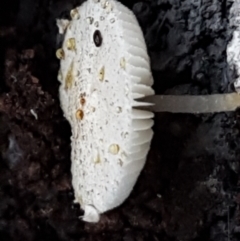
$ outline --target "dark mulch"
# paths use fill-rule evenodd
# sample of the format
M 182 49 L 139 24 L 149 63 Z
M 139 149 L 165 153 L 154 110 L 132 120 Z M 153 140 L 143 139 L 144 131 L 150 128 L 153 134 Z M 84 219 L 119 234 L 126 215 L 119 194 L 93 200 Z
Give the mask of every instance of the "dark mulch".
M 82 214 L 79 206 L 72 203 L 73 197 L 70 169 L 70 140 L 71 130 L 59 107 L 57 73 L 59 64 L 55 57 L 55 51 L 62 41 L 58 35 L 54 20 L 58 17 L 68 17 L 69 10 L 81 2 L 76 0 L 9 0 L 0 2 L 0 110 L 0 237 L 0 241 L 33 241 L 38 240 L 93 241 L 159 241 L 207 241 L 236 241 L 240 239 L 240 184 L 239 171 L 240 149 L 240 112 L 202 115 L 170 114 L 156 114 L 154 130 L 155 134 L 147 163 L 130 197 L 122 206 L 102 216 L 100 223 L 94 225 L 81 222 L 79 218 Z M 152 63 L 156 93 L 189 94 L 205 94 L 229 92 L 233 91 L 234 74 L 229 70 L 226 60 L 226 46 L 233 32 L 228 26 L 228 16 L 231 0 L 177 0 L 121 1 L 132 9 L 137 16 L 144 33 Z

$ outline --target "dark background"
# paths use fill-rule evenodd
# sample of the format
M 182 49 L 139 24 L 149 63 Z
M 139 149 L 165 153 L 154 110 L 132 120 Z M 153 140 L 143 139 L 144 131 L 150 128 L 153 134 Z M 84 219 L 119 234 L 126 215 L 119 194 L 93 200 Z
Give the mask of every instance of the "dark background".
M 54 53 L 61 43 L 62 37 L 58 35 L 55 18 L 69 17 L 69 11 L 82 2 L 75 0 L 9 0 L 0 2 L 0 181 L 0 241 L 15 241 L 49 241 L 59 240 L 70 241 L 121 241 L 208 241 L 236 241 L 240 239 L 240 180 L 239 175 L 240 141 L 239 131 L 240 125 L 240 112 L 202 115 L 195 115 L 162 113 L 155 116 L 154 137 L 146 165 L 131 195 L 122 206 L 102 216 L 101 221 L 95 225 L 81 222 L 78 217 L 82 214 L 79 206 L 72 203 L 73 197 L 70 169 L 70 128 L 63 116 L 59 106 L 57 73 L 59 65 Z M 232 1 L 222 0 L 168 0 L 130 1 L 124 0 L 123 3 L 133 10 L 137 17 L 144 33 L 150 57 L 155 81 L 154 88 L 157 94 L 205 94 L 233 92 L 234 73 L 229 70 L 226 60 L 226 46 L 232 35 L 228 20 L 229 11 Z M 31 109 L 37 113 L 38 120 L 30 113 Z

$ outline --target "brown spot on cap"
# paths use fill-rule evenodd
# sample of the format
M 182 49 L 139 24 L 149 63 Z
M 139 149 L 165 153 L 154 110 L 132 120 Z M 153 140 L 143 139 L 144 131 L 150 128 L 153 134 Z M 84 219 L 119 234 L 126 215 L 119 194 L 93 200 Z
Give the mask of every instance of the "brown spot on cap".
M 78 120 L 82 120 L 84 116 L 84 112 L 80 109 L 79 110 L 78 109 L 76 113 L 76 117 Z

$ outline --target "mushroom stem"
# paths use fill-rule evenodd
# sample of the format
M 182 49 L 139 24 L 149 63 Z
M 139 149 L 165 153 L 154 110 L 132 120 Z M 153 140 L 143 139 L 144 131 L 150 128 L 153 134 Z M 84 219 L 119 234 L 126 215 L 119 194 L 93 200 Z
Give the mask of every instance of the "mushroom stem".
M 227 93 L 229 94 L 224 94 L 202 95 L 197 96 L 191 95 L 158 95 L 148 96 L 142 99 L 142 101 L 147 102 L 153 103 L 153 105 L 146 107 L 149 110 L 155 112 L 160 112 L 183 113 L 197 113 L 195 114 L 204 113 L 224 112 L 235 111 L 240 105 L 240 95 L 236 93 Z

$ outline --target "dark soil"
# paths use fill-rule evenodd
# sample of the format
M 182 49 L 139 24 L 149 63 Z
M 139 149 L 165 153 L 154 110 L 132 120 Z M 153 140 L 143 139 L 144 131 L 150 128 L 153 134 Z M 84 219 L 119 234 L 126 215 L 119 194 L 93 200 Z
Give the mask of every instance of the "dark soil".
M 68 17 L 69 10 L 81 2 L 77 0 L 9 0 L 0 2 L 0 111 L 0 241 L 6 241 L 51 241 L 57 240 L 72 241 L 181 241 L 235 241 L 240 240 L 240 178 L 239 174 L 240 154 L 240 112 L 202 115 L 171 114 L 167 113 L 156 114 L 154 130 L 155 134 L 147 163 L 131 195 L 122 206 L 102 216 L 100 223 L 92 225 L 82 222 L 79 218 L 82 214 L 79 206 L 73 204 L 73 193 L 71 185 L 70 162 L 70 140 L 71 130 L 59 107 L 57 74 L 59 62 L 55 57 L 55 50 L 62 43 L 55 24 L 56 17 Z M 205 94 L 229 92 L 233 91 L 234 74 L 228 68 L 226 60 L 226 46 L 233 32 L 228 26 L 228 15 L 232 0 L 162 0 L 142 1 L 126 0 L 122 2 L 132 9 L 137 16 L 144 33 L 152 63 L 156 93 L 193 94 Z

